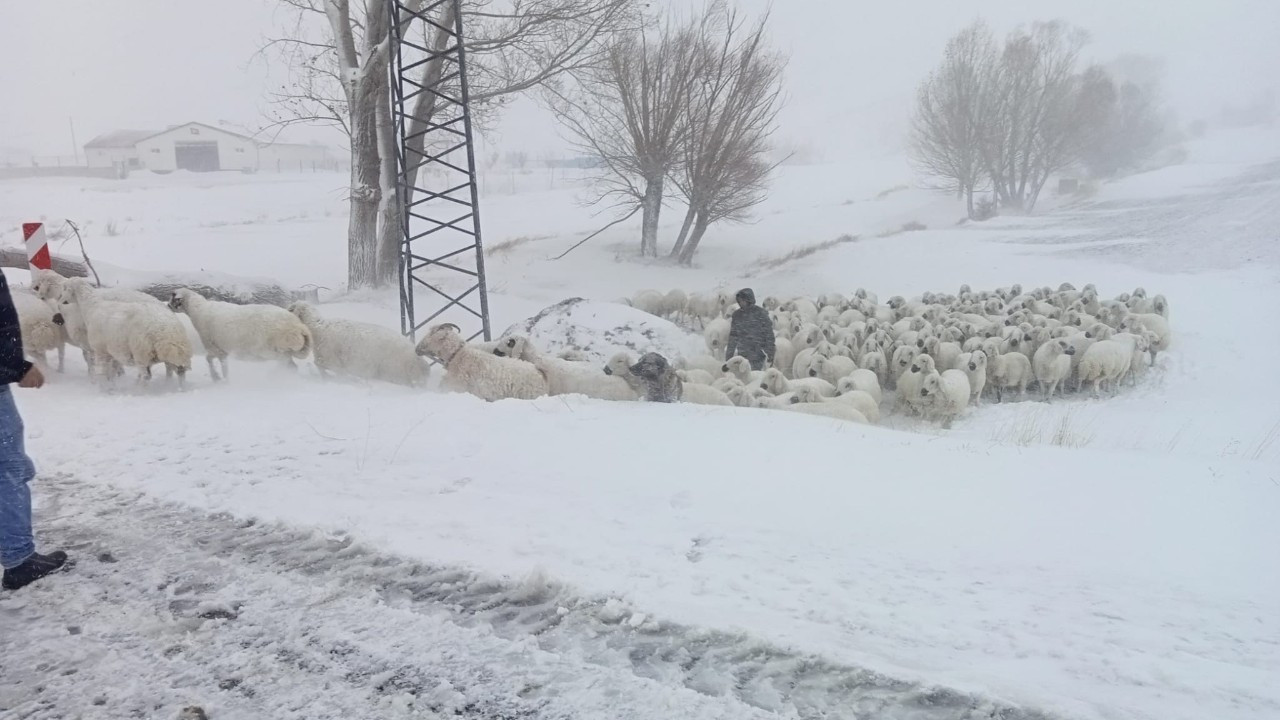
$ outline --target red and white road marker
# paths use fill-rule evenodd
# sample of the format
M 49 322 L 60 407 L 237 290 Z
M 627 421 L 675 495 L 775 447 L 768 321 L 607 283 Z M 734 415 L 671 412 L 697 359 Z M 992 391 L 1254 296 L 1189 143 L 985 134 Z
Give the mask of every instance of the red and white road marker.
M 47 238 L 43 223 L 23 223 L 23 235 L 28 254 L 30 270 L 38 269 L 51 270 L 51 260 Z

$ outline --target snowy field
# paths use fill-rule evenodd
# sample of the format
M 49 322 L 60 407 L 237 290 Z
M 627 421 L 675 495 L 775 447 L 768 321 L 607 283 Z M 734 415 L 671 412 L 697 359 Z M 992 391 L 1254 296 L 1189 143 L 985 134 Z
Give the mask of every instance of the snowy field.
M 752 285 L 759 296 L 871 289 L 881 296 L 973 288 L 1095 283 L 1105 297 L 1142 286 L 1169 299 L 1175 344 L 1142 383 L 1115 398 L 1012 402 L 972 409 L 948 432 L 892 414 L 877 428 L 758 410 L 600 403 L 576 397 L 502 402 L 319 379 L 241 363 L 233 383 L 214 386 L 198 362 L 191 391 L 105 394 L 90 385 L 77 356 L 43 391 L 18 394 L 41 475 L 35 490 L 45 543 L 69 545 L 80 566 L 56 580 L 0 600 L 0 710 L 21 717 L 172 717 L 190 703 L 219 718 L 485 717 L 1079 718 L 1085 720 L 1276 719 L 1280 711 L 1280 574 L 1271 570 L 1280 535 L 1280 384 L 1271 368 L 1280 340 L 1268 319 L 1280 300 L 1280 131 L 1211 136 L 1192 147 L 1187 164 L 1104 185 L 1090 198 L 1047 198 L 1040 215 L 961 225 L 955 201 L 915 188 L 902 161 L 782 169 L 755 225 L 712 229 L 692 270 L 632 260 L 635 228 L 616 227 L 558 262 L 549 260 L 604 222 L 575 204 L 575 190 L 531 178 L 523 191 L 482 198 L 495 324 L 500 329 L 568 296 L 610 301 L 641 288 L 708 290 Z M 56 180 L 0 183 L 0 244 L 15 245 L 22 220 L 81 220 L 94 259 L 132 270 L 222 272 L 322 287 L 326 313 L 397 324 L 392 294 L 344 294 L 344 176 L 135 176 L 124 182 Z M 804 250 L 846 234 L 858 239 L 806 254 Z M 893 233 L 910 221 L 929 230 Z

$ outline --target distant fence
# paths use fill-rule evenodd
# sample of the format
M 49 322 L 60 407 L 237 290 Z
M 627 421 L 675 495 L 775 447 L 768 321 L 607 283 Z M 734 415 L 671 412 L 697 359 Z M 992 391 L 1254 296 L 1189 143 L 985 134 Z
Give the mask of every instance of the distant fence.
M 91 177 L 115 179 L 123 176 L 119 169 L 111 167 L 99 168 L 68 166 L 5 167 L 0 165 L 0 179 L 14 179 L 52 177 Z

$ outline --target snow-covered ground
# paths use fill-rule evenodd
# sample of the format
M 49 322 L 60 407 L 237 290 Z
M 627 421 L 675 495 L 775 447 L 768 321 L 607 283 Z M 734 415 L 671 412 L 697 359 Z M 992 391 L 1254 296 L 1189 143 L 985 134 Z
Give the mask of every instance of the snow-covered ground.
M 241 364 L 235 383 L 213 387 L 199 366 L 190 393 L 104 394 L 90 386 L 77 359 L 43 391 L 19 396 L 42 477 L 36 489 L 46 541 L 72 543 L 82 565 L 58 580 L 0 600 L 0 702 L 25 717 L 124 717 L 136 707 L 198 704 L 222 717 L 431 717 L 430 712 L 478 717 L 1056 717 L 1098 720 L 1280 717 L 1280 575 L 1270 570 L 1280 539 L 1280 384 L 1270 366 L 1280 342 L 1267 320 L 1280 295 L 1280 133 L 1207 137 L 1183 165 L 1105 185 L 1090 199 L 1048 198 L 1041 215 L 962 225 L 953 200 L 914 188 L 900 160 L 849 167 L 785 167 L 756 224 L 713 230 L 693 270 L 631 260 L 634 229 L 616 227 L 559 262 L 549 260 L 599 225 L 564 188 L 494 196 L 483 207 L 489 257 L 495 326 L 502 328 L 568 296 L 610 300 L 644 287 L 707 290 L 751 284 L 760 296 L 867 288 L 885 296 L 957 288 L 1092 282 L 1110 296 L 1140 285 L 1169 298 L 1176 344 L 1142 384 L 1110 399 L 984 404 L 945 432 L 891 415 L 884 427 L 868 428 L 764 411 L 600 403 L 572 397 L 500 402 L 314 379 Z M 94 257 L 133 270 L 208 270 L 326 287 L 326 313 L 397 323 L 391 295 L 344 296 L 342 176 L 136 176 L 122 183 L 56 180 L 0 184 L 0 229 L 34 218 L 85 220 Z M 420 569 L 453 572 L 488 603 L 402 587 Z M 326 537 L 338 548 L 352 541 L 377 560 L 328 573 Z M 847 234 L 858 238 L 783 263 L 784 255 Z M 106 677 L 152 673 L 150 684 L 110 684 Z M 236 619 L 197 617 L 227 605 Z M 912 220 L 931 229 L 889 235 Z M 242 529 L 233 518 L 281 524 Z

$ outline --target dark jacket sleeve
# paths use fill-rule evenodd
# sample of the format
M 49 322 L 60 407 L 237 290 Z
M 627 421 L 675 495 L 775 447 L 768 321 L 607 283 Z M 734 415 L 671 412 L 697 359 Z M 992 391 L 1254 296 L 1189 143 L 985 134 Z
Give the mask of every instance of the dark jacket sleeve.
M 738 310 L 733 313 L 730 321 L 731 323 L 729 337 L 726 346 L 724 359 L 726 362 L 737 354 L 741 339 L 743 322 L 741 317 L 742 311 Z
M 28 372 L 32 364 L 24 359 L 19 319 L 4 275 L 0 272 L 0 386 L 18 382 Z

